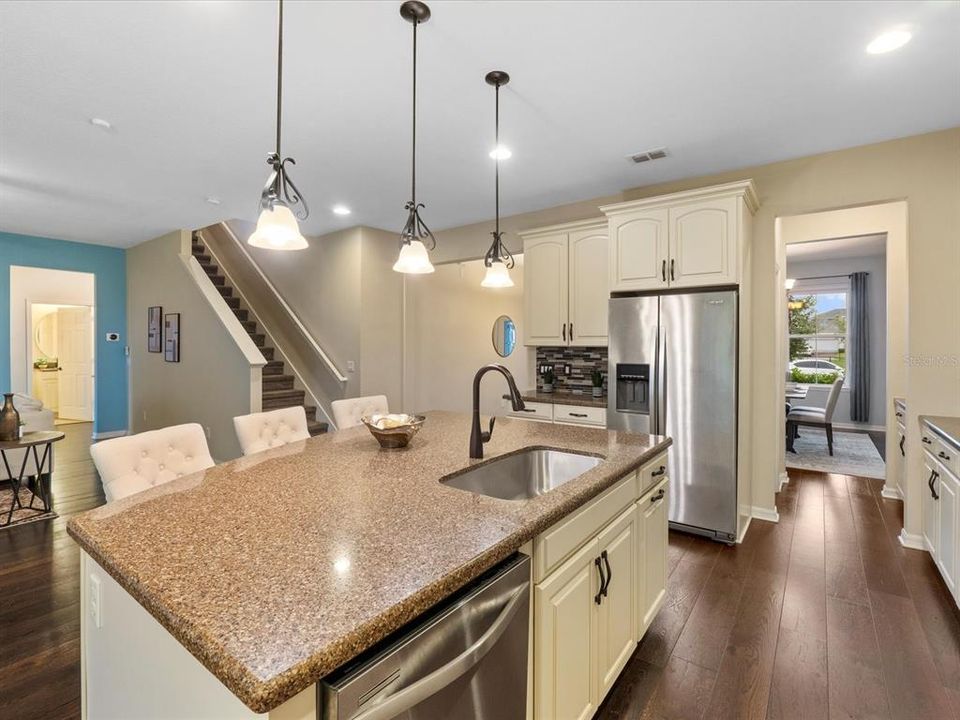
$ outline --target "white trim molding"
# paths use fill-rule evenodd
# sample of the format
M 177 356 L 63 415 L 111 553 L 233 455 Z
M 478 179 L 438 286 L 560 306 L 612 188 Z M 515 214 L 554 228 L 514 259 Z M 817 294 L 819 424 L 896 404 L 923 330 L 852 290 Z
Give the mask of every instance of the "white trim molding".
M 913 549 L 926 551 L 927 549 L 925 542 L 922 535 L 907 533 L 904 527 L 901 531 L 898 537 L 900 543 L 903 547 Z
M 752 506 L 751 509 L 751 517 L 760 520 L 771 522 L 778 523 L 780 518 L 778 511 L 774 507 L 774 509 Z
M 752 520 L 752 516 L 748 515 L 746 521 L 743 526 L 737 538 L 737 542 L 738 544 L 742 543 L 749 528 L 750 524 Z
M 785 470 L 780 473 L 779 480 L 779 484 L 777 492 L 781 491 L 785 485 L 789 484 L 790 481 L 788 472 Z
M 883 498 L 903 501 L 904 497 L 902 491 L 898 486 L 885 484 L 881 492 Z
M 91 436 L 93 440 L 103 440 L 112 438 L 125 436 L 129 434 L 129 430 L 117 430 L 115 431 L 93 432 Z

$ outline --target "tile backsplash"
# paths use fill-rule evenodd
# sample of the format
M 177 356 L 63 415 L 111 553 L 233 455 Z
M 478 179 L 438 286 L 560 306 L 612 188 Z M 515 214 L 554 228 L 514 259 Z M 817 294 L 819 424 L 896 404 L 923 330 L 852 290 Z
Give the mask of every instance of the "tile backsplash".
M 606 391 L 606 381 L 608 356 L 607 347 L 538 347 L 536 354 L 537 369 L 543 364 L 550 364 L 554 365 L 556 391 L 591 393 L 592 386 L 591 371 L 595 368 L 599 369 L 604 376 L 604 387 Z M 562 367 L 568 363 L 571 367 L 571 375 L 564 375 Z M 542 389 L 543 382 L 538 371 L 537 380 L 537 390 Z

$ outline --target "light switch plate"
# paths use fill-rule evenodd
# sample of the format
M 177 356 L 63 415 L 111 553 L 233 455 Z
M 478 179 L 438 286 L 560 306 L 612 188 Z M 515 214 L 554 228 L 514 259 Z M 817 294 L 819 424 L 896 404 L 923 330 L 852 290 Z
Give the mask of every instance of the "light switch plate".
M 87 595 L 89 616 L 97 629 L 102 628 L 102 605 L 101 586 L 99 578 L 95 575 L 91 573 L 88 579 L 88 591 Z

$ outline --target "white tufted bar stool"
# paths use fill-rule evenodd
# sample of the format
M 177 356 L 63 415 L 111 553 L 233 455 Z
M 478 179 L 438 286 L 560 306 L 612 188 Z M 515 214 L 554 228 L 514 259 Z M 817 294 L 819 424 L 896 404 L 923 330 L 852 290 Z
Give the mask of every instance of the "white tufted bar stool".
M 96 443 L 90 447 L 91 456 L 102 480 L 107 501 L 117 500 L 186 475 L 209 468 L 215 464 L 209 452 L 203 428 L 198 424 L 183 424 L 126 437 L 121 437 Z
M 244 455 L 248 455 L 310 438 L 305 410 L 301 405 L 264 412 L 235 417 L 234 424 L 237 437 Z
M 382 395 L 352 398 L 334 401 L 331 405 L 335 423 L 338 429 L 344 429 L 362 425 L 361 418 L 373 414 L 385 414 L 389 412 L 386 396 Z

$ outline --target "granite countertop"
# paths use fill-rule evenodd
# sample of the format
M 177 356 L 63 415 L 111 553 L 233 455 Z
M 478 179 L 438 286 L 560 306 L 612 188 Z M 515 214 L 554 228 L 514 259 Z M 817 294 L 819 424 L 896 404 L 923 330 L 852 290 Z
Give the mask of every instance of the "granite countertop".
M 950 443 L 960 451 L 960 417 L 938 416 L 933 416 L 925 415 L 920 417 L 921 422 L 925 422 L 930 425 L 933 430 L 945 440 Z
M 552 404 L 565 404 L 586 407 L 590 407 L 607 408 L 607 398 L 606 394 L 598 399 L 589 394 L 578 394 L 563 391 L 550 393 L 546 393 L 536 390 L 522 392 L 521 396 L 524 401 Z M 503 399 L 509 399 L 509 395 L 505 394 Z
M 527 541 L 670 446 L 668 438 L 502 418 L 485 450 L 488 459 L 530 447 L 561 448 L 603 456 L 606 460 L 579 478 L 539 497 L 523 501 L 499 500 L 444 486 L 438 479 L 479 462 L 468 458 L 469 415 L 433 411 L 406 451 L 383 452 L 363 426 L 325 435 L 226 463 L 73 517 L 67 525 L 70 536 L 253 712 L 268 712 L 347 662 L 520 548 Z

